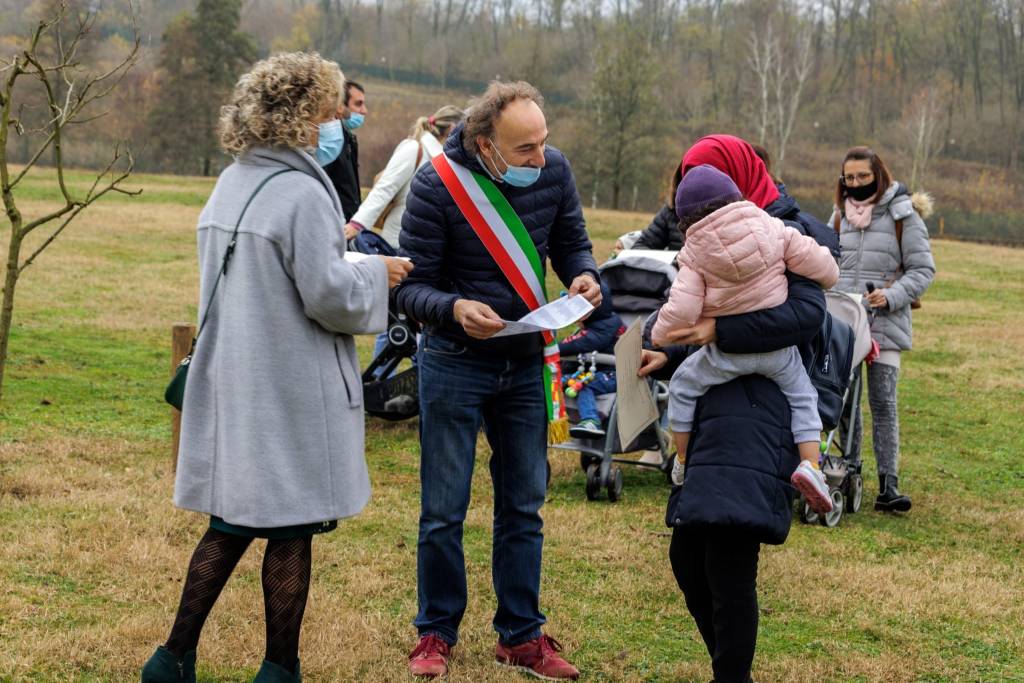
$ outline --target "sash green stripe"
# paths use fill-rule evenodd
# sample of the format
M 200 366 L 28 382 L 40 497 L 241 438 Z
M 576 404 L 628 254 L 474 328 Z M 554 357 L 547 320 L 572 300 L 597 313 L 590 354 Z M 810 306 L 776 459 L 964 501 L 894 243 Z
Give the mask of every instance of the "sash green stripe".
M 473 177 L 506 225 L 526 256 L 532 267 L 539 283 L 542 291 L 546 291 L 543 269 L 537 249 L 523 223 L 506 198 L 498 189 L 495 184 L 474 171 Z

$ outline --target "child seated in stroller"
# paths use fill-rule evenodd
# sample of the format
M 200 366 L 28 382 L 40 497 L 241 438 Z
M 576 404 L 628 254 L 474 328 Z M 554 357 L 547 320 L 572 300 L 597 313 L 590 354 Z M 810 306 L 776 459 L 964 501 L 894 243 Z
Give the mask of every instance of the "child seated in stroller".
M 785 270 L 807 277 L 828 289 L 838 281 L 838 265 L 829 250 L 744 199 L 731 178 L 710 165 L 701 165 L 689 171 L 678 186 L 675 206 L 686 241 L 678 256 L 679 272 L 652 331 L 652 341 L 661 346 L 672 344 L 674 331 L 691 326 L 701 317 L 713 317 L 761 310 L 781 304 L 788 290 Z M 746 374 L 761 374 L 776 382 L 791 406 L 791 426 L 801 461 L 790 481 L 819 515 L 833 509 L 829 489 L 819 465 L 821 421 L 817 405 L 817 396 L 795 346 L 766 354 L 728 354 L 712 344 L 689 356 L 671 379 L 669 420 L 678 446 L 673 481 L 680 485 L 697 399 L 710 388 Z
M 611 290 L 602 282 L 602 302 L 585 321 L 579 323 L 579 331 L 559 342 L 559 352 L 563 359 L 592 353 L 613 353 L 615 342 L 626 330 L 621 318 L 613 309 Z M 570 435 L 575 438 L 598 439 L 605 437 L 597 407 L 597 396 L 617 391 L 614 371 L 594 371 L 590 378 L 574 391 L 580 420 L 570 427 Z

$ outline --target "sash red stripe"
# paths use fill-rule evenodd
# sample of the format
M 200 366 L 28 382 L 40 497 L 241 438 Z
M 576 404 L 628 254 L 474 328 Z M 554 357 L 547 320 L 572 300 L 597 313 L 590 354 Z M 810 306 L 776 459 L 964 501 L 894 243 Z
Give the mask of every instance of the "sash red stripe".
M 441 154 L 433 158 L 432 164 L 465 218 L 515 290 L 530 310 L 536 310 L 540 305 L 526 281 L 463 187 L 461 182 L 450 165 L 445 155 Z M 545 343 L 550 344 L 555 337 L 549 332 L 543 332 Z

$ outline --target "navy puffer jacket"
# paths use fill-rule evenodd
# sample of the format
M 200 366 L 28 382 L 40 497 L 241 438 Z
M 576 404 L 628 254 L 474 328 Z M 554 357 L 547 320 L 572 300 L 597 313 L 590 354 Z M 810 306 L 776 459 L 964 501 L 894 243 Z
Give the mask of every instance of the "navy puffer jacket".
M 776 185 L 780 196 L 763 210 L 773 217 L 781 220 L 788 225 L 796 229 L 803 234 L 814 238 L 819 244 L 828 248 L 838 261 L 840 254 L 840 247 L 838 237 L 833 229 L 823 223 L 814 216 L 802 210 L 799 206 L 795 198 L 789 195 L 784 184 L 779 183 Z
M 792 501 L 796 492 L 788 481 L 799 462 L 791 430 L 790 410 L 784 395 L 773 381 L 760 375 L 747 375 L 711 389 L 698 402 L 689 445 L 683 485 L 672 489 L 665 518 L 668 526 L 742 530 L 765 544 L 783 544 L 790 530 Z M 727 353 L 763 353 L 790 346 L 805 347 L 818 333 L 826 312 L 824 294 L 816 282 L 790 275 L 788 301 L 774 308 L 716 319 L 717 346 Z M 670 361 L 659 376 L 674 372 L 695 347 L 666 348 Z M 645 329 L 645 342 L 649 343 L 653 315 Z M 817 238 L 821 231 L 811 234 Z
M 399 251 L 413 261 L 414 269 L 396 291 L 396 303 L 407 315 L 425 325 L 427 333 L 446 337 L 477 351 L 515 357 L 539 353 L 543 347 L 542 335 L 520 335 L 484 340 L 471 339 L 454 319 L 453 308 L 456 300 L 463 298 L 486 303 L 505 320 L 517 320 L 529 311 L 463 216 L 432 165 L 424 164 L 414 176 L 402 221 Z M 596 281 L 600 281 L 586 229 L 575 181 L 568 162 L 561 152 L 550 146 L 545 149 L 545 165 L 538 180 L 526 189 L 500 182 L 496 185 L 520 218 L 530 235 L 546 268 L 548 258 L 561 282 L 568 287 L 574 278 L 584 273 L 591 273 Z M 487 174 L 479 162 L 467 152 L 462 143 L 461 123 L 446 140 L 445 153 L 449 159 L 479 173 Z

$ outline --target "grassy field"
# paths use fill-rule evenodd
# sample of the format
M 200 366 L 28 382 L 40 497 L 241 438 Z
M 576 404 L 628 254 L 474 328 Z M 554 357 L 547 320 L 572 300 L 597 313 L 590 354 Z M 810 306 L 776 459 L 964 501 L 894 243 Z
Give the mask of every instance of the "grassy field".
M 194 318 L 197 291 L 193 224 L 212 182 L 189 178 L 138 177 L 142 198 L 116 199 L 87 213 L 26 275 L 21 285 L 4 403 L 0 420 L 0 681 L 129 681 L 170 628 L 186 564 L 206 520 L 172 507 L 168 408 L 160 398 L 169 373 L 170 325 Z M 936 240 L 939 277 L 916 316 L 916 350 L 906 358 L 901 386 L 904 484 L 916 504 L 909 516 L 884 516 L 865 510 L 832 530 L 795 525 L 788 543 L 762 552 L 760 582 L 762 617 L 755 675 L 760 681 L 1024 681 L 1024 469 L 1019 462 L 1024 407 L 1024 251 Z M 576 457 L 553 453 L 553 480 L 544 512 L 546 540 L 542 601 L 551 628 L 590 681 L 707 681 L 711 676 L 706 654 L 669 570 L 663 512 L 668 490 L 661 474 L 626 470 L 624 501 L 586 503 Z M 375 495 L 366 512 L 314 543 L 314 579 L 302 642 L 302 667 L 310 681 L 403 681 L 413 630 L 418 493 L 416 423 L 391 424 L 369 419 L 366 445 Z M 263 655 L 263 617 L 259 573 L 261 548 L 253 545 L 211 616 L 199 650 L 201 681 L 250 681 Z M 479 467 L 465 537 L 471 598 L 450 681 L 519 681 L 491 665 L 494 640 L 489 565 L 490 485 L 485 468 Z M 595 211 L 587 215 L 599 258 L 607 254 L 616 234 L 644 225 L 648 216 Z M 33 175 L 22 211 L 34 215 L 52 200 L 44 178 Z M 868 495 L 875 494 L 873 459 L 867 456 Z M 371 339 L 361 339 L 361 351 L 368 357 Z

